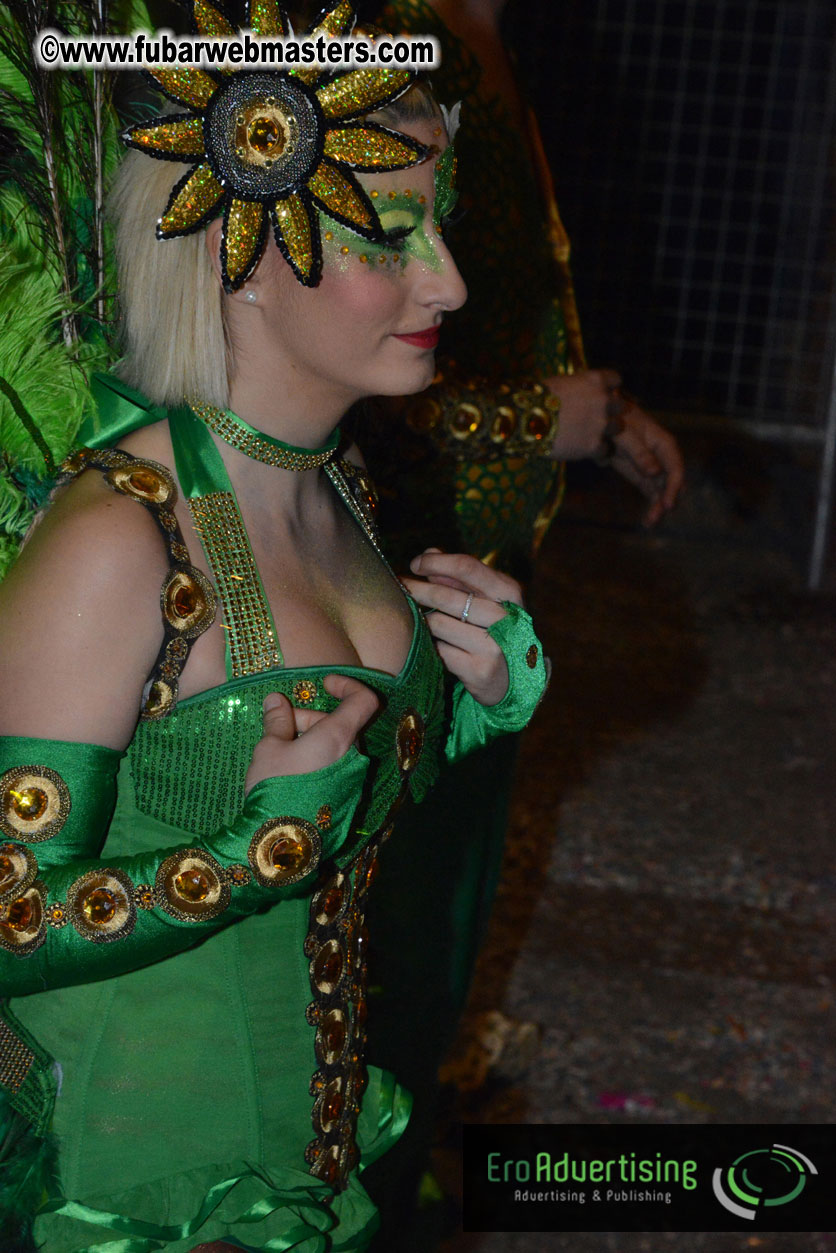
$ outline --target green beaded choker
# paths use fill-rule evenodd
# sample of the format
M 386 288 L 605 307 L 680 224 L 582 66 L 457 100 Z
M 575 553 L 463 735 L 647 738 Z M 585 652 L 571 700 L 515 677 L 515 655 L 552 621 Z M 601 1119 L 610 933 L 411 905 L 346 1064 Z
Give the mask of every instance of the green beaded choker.
M 193 400 L 188 403 L 193 413 L 227 444 L 255 460 L 284 469 L 299 472 L 319 468 L 332 459 L 340 440 L 340 429 L 336 429 L 327 443 L 319 448 L 311 449 L 291 445 L 257 430 L 236 415 L 199 401 Z

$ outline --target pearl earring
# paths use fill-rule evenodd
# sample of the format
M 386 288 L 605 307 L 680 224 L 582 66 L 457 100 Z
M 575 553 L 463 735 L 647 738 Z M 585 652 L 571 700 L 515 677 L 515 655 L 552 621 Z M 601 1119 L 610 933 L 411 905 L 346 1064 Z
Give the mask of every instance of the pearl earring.
M 245 297 L 247 301 L 252 304 L 256 303 L 257 299 L 257 293 L 252 290 L 248 290 Z

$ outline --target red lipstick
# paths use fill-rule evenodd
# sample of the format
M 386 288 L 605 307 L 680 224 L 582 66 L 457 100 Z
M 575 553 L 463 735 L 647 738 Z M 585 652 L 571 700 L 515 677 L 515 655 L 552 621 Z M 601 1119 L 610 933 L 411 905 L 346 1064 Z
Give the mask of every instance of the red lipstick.
M 425 350 L 434 349 L 438 344 L 440 333 L 440 326 L 433 326 L 424 330 L 408 334 L 397 334 L 393 337 Z

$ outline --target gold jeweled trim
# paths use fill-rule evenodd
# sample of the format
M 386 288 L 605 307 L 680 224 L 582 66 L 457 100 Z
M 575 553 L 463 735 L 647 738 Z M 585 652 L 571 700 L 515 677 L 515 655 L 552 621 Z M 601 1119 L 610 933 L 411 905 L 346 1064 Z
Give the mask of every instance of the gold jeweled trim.
M 161 607 L 166 621 L 182 638 L 191 639 L 203 633 L 214 620 L 215 610 L 215 594 L 210 582 L 202 572 L 193 567 L 172 570 L 163 585 L 161 592 Z
M 320 859 L 322 846 L 319 832 L 313 824 L 299 818 L 284 816 L 269 821 L 261 826 L 253 837 L 248 850 L 248 860 L 256 880 L 264 887 L 281 887 L 298 882 L 317 867 Z
M 193 848 L 179 851 L 163 861 L 158 870 L 155 882 L 155 893 L 157 904 L 170 915 L 181 921 L 200 923 L 215 918 L 228 908 L 231 895 L 226 873 L 218 862 L 203 850 Z
M 17 1035 L 1 1017 L 0 1019 L 0 1084 L 13 1093 L 19 1092 L 35 1059 L 35 1054 Z
M 127 873 L 115 868 L 92 870 L 75 881 L 68 890 L 66 907 L 70 922 L 82 937 L 94 943 L 108 943 L 124 938 L 133 931 L 136 921 L 136 907 L 134 899 L 134 886 Z
M 55 771 L 43 765 L 25 765 L 7 770 L 0 778 L 0 830 L 12 838 L 30 843 L 42 842 L 52 838 L 61 830 L 71 810 L 70 792 L 62 777 Z
M 306 450 L 281 446 L 279 441 L 274 442 L 252 429 L 245 426 L 229 414 L 209 404 L 195 400 L 190 402 L 190 407 L 197 417 L 226 443 L 250 457 L 269 465 L 297 472 L 316 469 L 324 465 L 334 457 L 336 442 L 323 449 Z
M 232 493 L 224 491 L 191 498 L 188 503 L 196 529 L 202 541 L 220 593 L 227 627 L 233 678 L 283 666 L 271 614 L 262 590 L 259 576 L 242 520 Z

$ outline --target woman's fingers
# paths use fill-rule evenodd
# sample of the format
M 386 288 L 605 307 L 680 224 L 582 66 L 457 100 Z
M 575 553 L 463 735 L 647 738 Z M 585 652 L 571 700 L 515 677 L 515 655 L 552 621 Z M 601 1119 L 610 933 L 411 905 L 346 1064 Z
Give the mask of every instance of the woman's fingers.
M 287 697 L 280 693 L 274 692 L 268 694 L 263 703 L 263 736 L 273 736 L 280 740 L 291 741 L 296 737 L 296 725 L 293 708 Z
M 463 554 L 448 554 L 428 550 L 412 560 L 410 566 L 413 573 L 418 574 L 437 586 L 445 586 L 453 590 L 471 592 L 492 601 L 509 601 L 522 605 L 522 592 L 519 584 L 508 576 L 486 565 L 475 557 Z
M 505 610 L 494 600 L 477 597 L 474 593 L 452 588 L 446 585 L 405 578 L 402 582 L 418 604 L 427 609 L 438 610 L 464 628 L 473 627 L 488 628 L 505 616 Z

